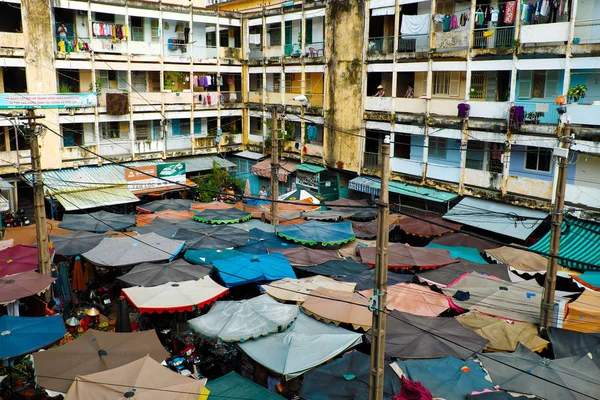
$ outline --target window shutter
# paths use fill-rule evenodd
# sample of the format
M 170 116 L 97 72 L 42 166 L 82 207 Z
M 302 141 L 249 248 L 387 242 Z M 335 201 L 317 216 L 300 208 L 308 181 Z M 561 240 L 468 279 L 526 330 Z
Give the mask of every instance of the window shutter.
M 122 90 L 127 90 L 128 86 L 127 81 L 127 72 L 125 71 L 118 71 L 117 74 L 117 89 Z
M 559 94 L 558 91 L 560 79 L 560 71 L 556 70 L 547 70 L 546 72 L 545 93 L 545 98 L 554 98 Z
M 178 119 L 173 119 L 172 121 L 171 119 L 172 129 L 172 135 L 180 135 L 180 120 Z
M 460 94 L 460 82 L 461 72 L 459 71 L 451 71 L 450 75 L 449 96 L 454 97 L 458 97 Z
M 314 43 L 313 42 L 313 28 L 312 19 L 306 19 L 305 24 L 305 30 L 306 34 L 305 43 L 306 45 Z
M 519 71 L 518 79 L 519 87 L 518 94 L 518 98 L 529 99 L 532 95 L 532 71 Z
M 196 118 L 195 120 L 194 118 L 194 128 L 193 130 L 194 134 L 201 134 L 202 132 L 202 127 L 201 120 L 200 118 Z

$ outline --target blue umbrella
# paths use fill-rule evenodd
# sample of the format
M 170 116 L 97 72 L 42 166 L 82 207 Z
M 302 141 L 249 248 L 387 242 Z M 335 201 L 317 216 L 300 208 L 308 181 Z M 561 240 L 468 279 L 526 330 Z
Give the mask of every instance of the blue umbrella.
M 263 231 L 257 228 L 253 228 L 249 230 L 251 236 L 247 244 L 237 249 L 242 252 L 252 254 L 267 254 L 269 248 L 292 248 L 297 246 L 295 245 L 291 245 L 280 238 L 274 233 Z
M 449 246 L 441 245 L 433 243 L 429 243 L 426 247 L 427 248 L 444 249 L 449 251 L 452 258 L 460 258 L 477 263 L 482 264 L 489 264 L 480 254 L 478 249 L 469 247 L 455 246 Z
M 218 271 L 220 277 L 227 287 L 231 287 L 254 282 L 267 282 L 287 278 L 297 278 L 289 262 L 281 253 L 272 253 L 274 254 L 258 255 L 246 254 L 231 258 L 213 261 L 214 268 Z
M 66 333 L 63 321 L 62 316 L 40 317 L 18 317 L 5 315 L 0 317 L 0 359 L 3 360 L 30 353 L 48 345 L 62 338 Z
M 355 240 L 355 235 L 350 222 L 331 223 L 316 221 L 309 221 L 305 223 L 294 225 L 282 226 L 278 228 L 278 235 L 292 241 L 306 245 L 322 245 L 322 246 L 343 244 Z

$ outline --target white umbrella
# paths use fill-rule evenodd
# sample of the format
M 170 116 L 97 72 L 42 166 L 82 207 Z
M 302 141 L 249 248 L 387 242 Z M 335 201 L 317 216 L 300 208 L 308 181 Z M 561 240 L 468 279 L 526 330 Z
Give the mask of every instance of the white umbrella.
M 286 278 L 272 282 L 267 285 L 263 285 L 262 288 L 267 294 L 280 301 L 292 301 L 299 304 L 304 302 L 308 297 L 312 291 L 320 287 L 333 290 L 352 293 L 356 287 L 356 283 L 342 282 L 323 276 L 317 275 L 312 277 L 298 279 Z

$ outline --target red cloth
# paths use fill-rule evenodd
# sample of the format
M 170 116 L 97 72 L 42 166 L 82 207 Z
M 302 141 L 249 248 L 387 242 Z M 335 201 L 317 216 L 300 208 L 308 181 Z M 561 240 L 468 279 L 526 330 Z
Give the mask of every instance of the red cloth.
M 393 400 L 433 400 L 433 396 L 420 382 L 416 382 L 409 380 L 403 376 L 401 379 L 401 384 L 402 386 L 400 395 L 394 396 Z

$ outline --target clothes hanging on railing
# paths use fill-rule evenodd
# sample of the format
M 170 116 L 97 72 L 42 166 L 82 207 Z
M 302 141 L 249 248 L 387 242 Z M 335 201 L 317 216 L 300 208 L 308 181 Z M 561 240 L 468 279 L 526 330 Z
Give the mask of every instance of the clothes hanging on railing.
M 423 14 L 421 15 L 402 15 L 401 32 L 402 35 L 428 35 L 430 30 L 430 14 Z
M 504 17 L 504 23 L 507 24 L 514 24 L 516 17 L 516 12 L 517 2 L 515 1 L 510 1 L 505 4 Z
M 248 43 L 251 44 L 255 44 L 260 45 L 261 43 L 261 34 L 249 34 L 248 37 Z
M 509 119 L 509 126 L 514 130 L 520 130 L 522 124 L 524 120 L 525 115 L 524 108 L 523 106 L 511 106 L 510 108 Z
M 463 118 L 468 118 L 469 116 L 470 105 L 469 105 L 465 103 L 460 103 L 462 104 L 458 104 L 457 109 L 458 107 L 458 117 Z

